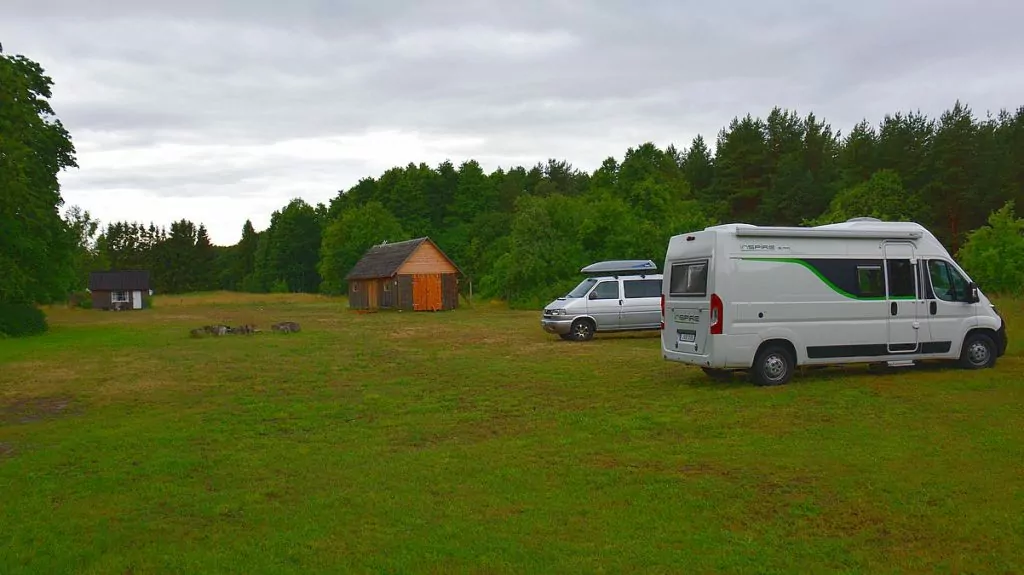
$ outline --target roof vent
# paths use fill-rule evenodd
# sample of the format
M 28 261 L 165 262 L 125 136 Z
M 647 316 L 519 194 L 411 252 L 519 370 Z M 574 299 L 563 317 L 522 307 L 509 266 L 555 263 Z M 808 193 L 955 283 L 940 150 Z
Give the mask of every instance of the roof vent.
M 882 220 L 872 217 L 855 217 L 847 220 L 847 222 L 881 222 Z

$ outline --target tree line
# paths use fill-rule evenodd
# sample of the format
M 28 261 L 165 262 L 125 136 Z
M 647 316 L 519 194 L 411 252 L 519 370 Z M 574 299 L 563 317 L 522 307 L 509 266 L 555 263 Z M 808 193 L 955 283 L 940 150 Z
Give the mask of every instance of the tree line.
M 107 237 L 130 226 L 141 238 L 125 249 L 154 271 L 158 289 L 168 292 L 192 285 L 242 291 L 346 293 L 345 274 L 371 245 L 429 235 L 459 264 L 482 296 L 503 299 L 515 305 L 538 306 L 576 283 L 580 266 L 602 259 L 641 258 L 661 261 L 669 236 L 721 222 L 741 222 L 762 225 L 817 225 L 862 216 L 917 221 L 930 228 L 952 252 L 971 258 L 962 248 L 971 233 L 987 225 L 997 211 L 1017 223 L 1012 206 L 1024 203 L 1024 108 L 979 119 L 967 105 L 958 102 L 935 119 L 918 112 L 888 114 L 876 125 L 862 120 L 844 136 L 816 116 L 775 107 L 764 119 L 748 115 L 735 118 L 717 134 L 713 152 L 702 135 L 682 149 L 645 143 L 627 150 L 622 158 L 608 158 L 593 172 L 580 171 L 564 160 L 486 171 L 474 160 L 430 166 L 422 163 L 395 167 L 339 192 L 326 206 L 295 199 L 273 213 L 269 227 L 257 233 L 247 221 L 237 245 L 215 248 L 216 257 L 173 269 L 161 263 L 167 252 L 152 248 L 142 224 L 114 223 L 98 239 L 99 253 L 112 263 L 120 257 Z M 1017 291 L 1020 281 L 982 277 L 1000 291 Z M 198 285 L 174 278 L 195 272 L 207 279 Z M 193 249 L 186 242 L 169 251 Z
M 457 262 L 480 295 L 523 307 L 540 305 L 576 284 L 580 266 L 602 259 L 639 258 L 661 261 L 669 236 L 726 221 L 766 225 L 813 225 L 862 216 L 917 221 L 929 227 L 988 290 L 1019 294 L 1024 284 L 1021 262 L 1022 223 L 1013 210 L 1024 202 L 1024 107 L 981 118 L 960 101 L 934 119 L 919 112 L 892 112 L 873 125 L 864 119 L 844 135 L 818 116 L 775 107 L 765 117 L 737 116 L 716 134 L 713 147 L 700 135 L 683 148 L 646 143 L 627 149 L 621 158 L 609 157 L 590 173 L 560 159 L 487 171 L 475 160 L 397 166 L 338 192 L 329 203 L 312 205 L 297 197 L 273 213 L 268 228 L 258 231 L 246 221 L 238 244 L 214 247 L 203 224 L 181 219 L 167 229 L 152 222 L 99 222 L 76 206 L 60 214 L 59 170 L 75 166 L 72 141 L 48 104 L 52 82 L 37 64 L 21 56 L 0 55 L 0 259 L 0 302 L 50 303 L 86 286 L 89 270 L 149 268 L 157 293 L 176 293 L 216 289 L 256 292 L 346 293 L 345 275 L 369 246 L 429 235 Z

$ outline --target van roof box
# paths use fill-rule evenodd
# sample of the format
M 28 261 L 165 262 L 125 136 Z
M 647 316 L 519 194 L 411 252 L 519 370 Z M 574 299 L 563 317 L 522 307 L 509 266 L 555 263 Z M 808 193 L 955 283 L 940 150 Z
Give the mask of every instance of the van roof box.
M 644 273 L 657 272 L 657 265 L 651 260 L 609 260 L 607 261 L 597 262 L 581 268 L 581 273 L 588 274 L 606 274 L 629 273 Z

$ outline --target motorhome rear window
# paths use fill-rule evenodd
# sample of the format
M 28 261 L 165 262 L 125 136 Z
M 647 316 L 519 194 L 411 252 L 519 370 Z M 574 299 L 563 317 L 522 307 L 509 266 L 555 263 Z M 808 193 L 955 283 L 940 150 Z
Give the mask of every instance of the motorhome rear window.
M 707 292 L 707 277 L 708 261 L 672 264 L 671 270 L 669 294 L 673 296 L 690 297 L 705 296 Z

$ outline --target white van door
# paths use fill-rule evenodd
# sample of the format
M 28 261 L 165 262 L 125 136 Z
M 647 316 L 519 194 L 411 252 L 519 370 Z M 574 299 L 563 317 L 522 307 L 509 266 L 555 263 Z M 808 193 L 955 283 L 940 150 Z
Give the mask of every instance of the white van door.
M 588 297 L 587 308 L 588 314 L 597 322 L 597 331 L 617 329 L 620 324 L 620 310 L 622 303 L 619 280 L 605 280 L 599 282 L 590 293 Z
M 708 259 L 672 263 L 666 270 L 668 290 L 666 301 L 665 320 L 666 324 L 662 336 L 664 349 L 681 353 L 697 355 L 707 355 L 706 347 L 710 326 L 711 306 L 708 281 L 710 263 Z
M 967 302 L 968 281 L 951 263 L 943 259 L 930 259 L 922 263 L 928 267 L 925 276 L 928 280 L 925 289 L 925 300 L 926 311 L 922 314 L 928 317 L 930 336 L 930 342 L 925 352 L 930 353 L 948 353 L 952 348 L 953 342 L 960 341 L 964 334 L 966 326 L 976 325 L 971 319 L 978 315 L 978 305 Z
M 886 299 L 889 313 L 888 322 L 888 352 L 893 353 L 914 353 L 918 349 L 921 318 L 919 310 L 918 287 L 917 283 L 918 277 L 913 245 L 909 243 L 886 243 L 884 247 L 886 264 Z

